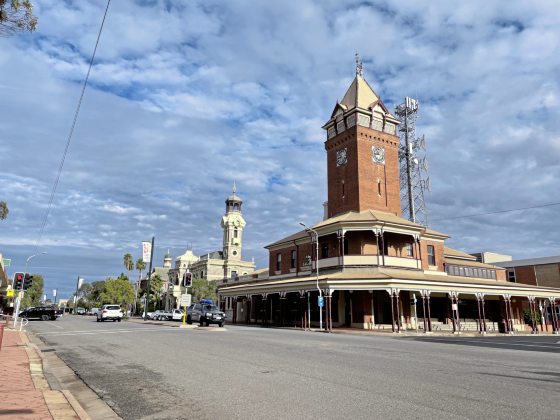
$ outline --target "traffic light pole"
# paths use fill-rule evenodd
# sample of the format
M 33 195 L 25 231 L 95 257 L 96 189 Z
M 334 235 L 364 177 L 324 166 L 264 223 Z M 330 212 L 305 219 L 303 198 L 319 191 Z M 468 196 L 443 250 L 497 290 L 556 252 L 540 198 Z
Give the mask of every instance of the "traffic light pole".
M 20 291 L 18 293 L 18 298 L 16 302 L 16 308 L 14 316 L 14 328 L 16 328 L 20 306 L 21 306 L 21 300 L 23 299 L 24 293 L 24 284 L 25 276 L 27 275 L 28 265 L 29 261 L 36 256 L 46 254 L 46 252 L 39 252 L 41 253 L 37 253 L 30 256 L 26 259 L 25 268 L 25 272 L 22 279 Z

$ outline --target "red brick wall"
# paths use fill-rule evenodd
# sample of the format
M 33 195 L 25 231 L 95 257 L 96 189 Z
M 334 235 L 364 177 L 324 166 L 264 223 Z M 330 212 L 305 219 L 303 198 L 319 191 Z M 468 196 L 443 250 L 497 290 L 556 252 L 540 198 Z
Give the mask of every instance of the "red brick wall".
M 356 126 L 324 142 L 327 153 L 328 187 L 328 213 L 329 217 L 350 211 L 361 211 L 369 209 L 388 211 L 400 216 L 400 193 L 398 159 L 398 149 L 399 141 L 398 137 L 364 127 Z M 385 148 L 385 165 L 374 163 L 372 159 L 372 149 L 373 145 Z M 346 165 L 336 166 L 336 152 L 343 148 L 347 148 L 347 161 Z M 378 190 L 378 179 L 381 183 L 381 195 Z M 344 182 L 344 196 L 342 186 Z
M 282 255 L 280 274 L 296 273 L 291 270 L 291 251 L 295 249 L 297 262 L 296 266 L 297 270 L 295 271 L 300 271 L 299 266 L 300 268 L 306 255 L 310 255 L 312 260 L 314 260 L 315 256 L 311 249 L 312 248 L 310 243 L 298 245 L 297 249 L 295 244 L 289 244 L 283 248 L 269 251 L 269 275 L 273 276 L 276 275 L 276 271 L 277 253 Z
M 441 242 L 435 242 L 427 240 L 422 240 L 420 243 L 421 247 L 422 261 L 422 268 L 427 271 L 429 267 L 428 262 L 428 254 L 427 245 L 433 245 L 435 252 L 436 264 L 438 268 L 438 271 L 444 271 L 444 244 Z
M 532 285 L 537 285 L 537 283 L 533 266 L 525 266 L 521 267 L 515 267 L 516 282 L 521 283 Z

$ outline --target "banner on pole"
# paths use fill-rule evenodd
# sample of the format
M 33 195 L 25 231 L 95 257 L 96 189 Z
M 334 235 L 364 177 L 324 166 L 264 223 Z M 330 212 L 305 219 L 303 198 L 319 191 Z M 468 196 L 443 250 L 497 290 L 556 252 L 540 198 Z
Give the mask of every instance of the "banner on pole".
M 78 290 L 82 287 L 84 280 L 83 278 L 79 278 L 78 281 Z
M 57 289 L 53 289 L 53 297 L 56 297 L 57 295 Z
M 149 263 L 151 259 L 151 242 L 145 241 L 144 241 L 142 243 L 142 258 L 144 263 Z

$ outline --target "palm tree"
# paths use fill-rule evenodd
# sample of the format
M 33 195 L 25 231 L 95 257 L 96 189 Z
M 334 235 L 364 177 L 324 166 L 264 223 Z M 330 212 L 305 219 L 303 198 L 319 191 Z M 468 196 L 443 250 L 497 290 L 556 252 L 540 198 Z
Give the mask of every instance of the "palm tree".
M 139 258 L 136 262 L 135 268 L 139 271 L 139 280 L 137 284 L 136 291 L 135 301 L 134 306 L 134 311 L 136 312 L 137 305 L 136 301 L 140 290 L 140 284 L 142 273 L 142 272 L 146 267 L 146 265 L 142 258 Z
M 132 255 L 130 253 L 126 253 L 123 258 L 124 265 L 127 271 L 129 271 L 129 272 L 134 269 L 134 264 Z
M 139 280 L 141 280 L 142 272 L 146 267 L 146 265 L 142 258 L 139 258 L 136 263 L 136 270 L 140 271 L 139 272 Z

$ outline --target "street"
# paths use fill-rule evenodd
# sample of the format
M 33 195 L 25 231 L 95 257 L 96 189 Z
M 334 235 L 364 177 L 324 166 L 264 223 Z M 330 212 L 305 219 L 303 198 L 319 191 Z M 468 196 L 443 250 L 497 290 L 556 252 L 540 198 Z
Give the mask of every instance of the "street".
M 54 351 L 124 419 L 156 418 L 161 419 L 187 418 L 204 419 L 247 418 L 253 419 L 316 418 L 537 418 L 556 418 L 560 409 L 560 368 L 559 363 L 560 337 L 406 337 L 319 333 L 229 325 L 222 329 L 214 327 L 197 330 L 178 329 L 178 323 L 169 326 L 128 322 L 114 323 L 96 323 L 93 317 L 66 316 L 54 322 L 31 322 L 28 328 L 44 342 L 43 351 Z

